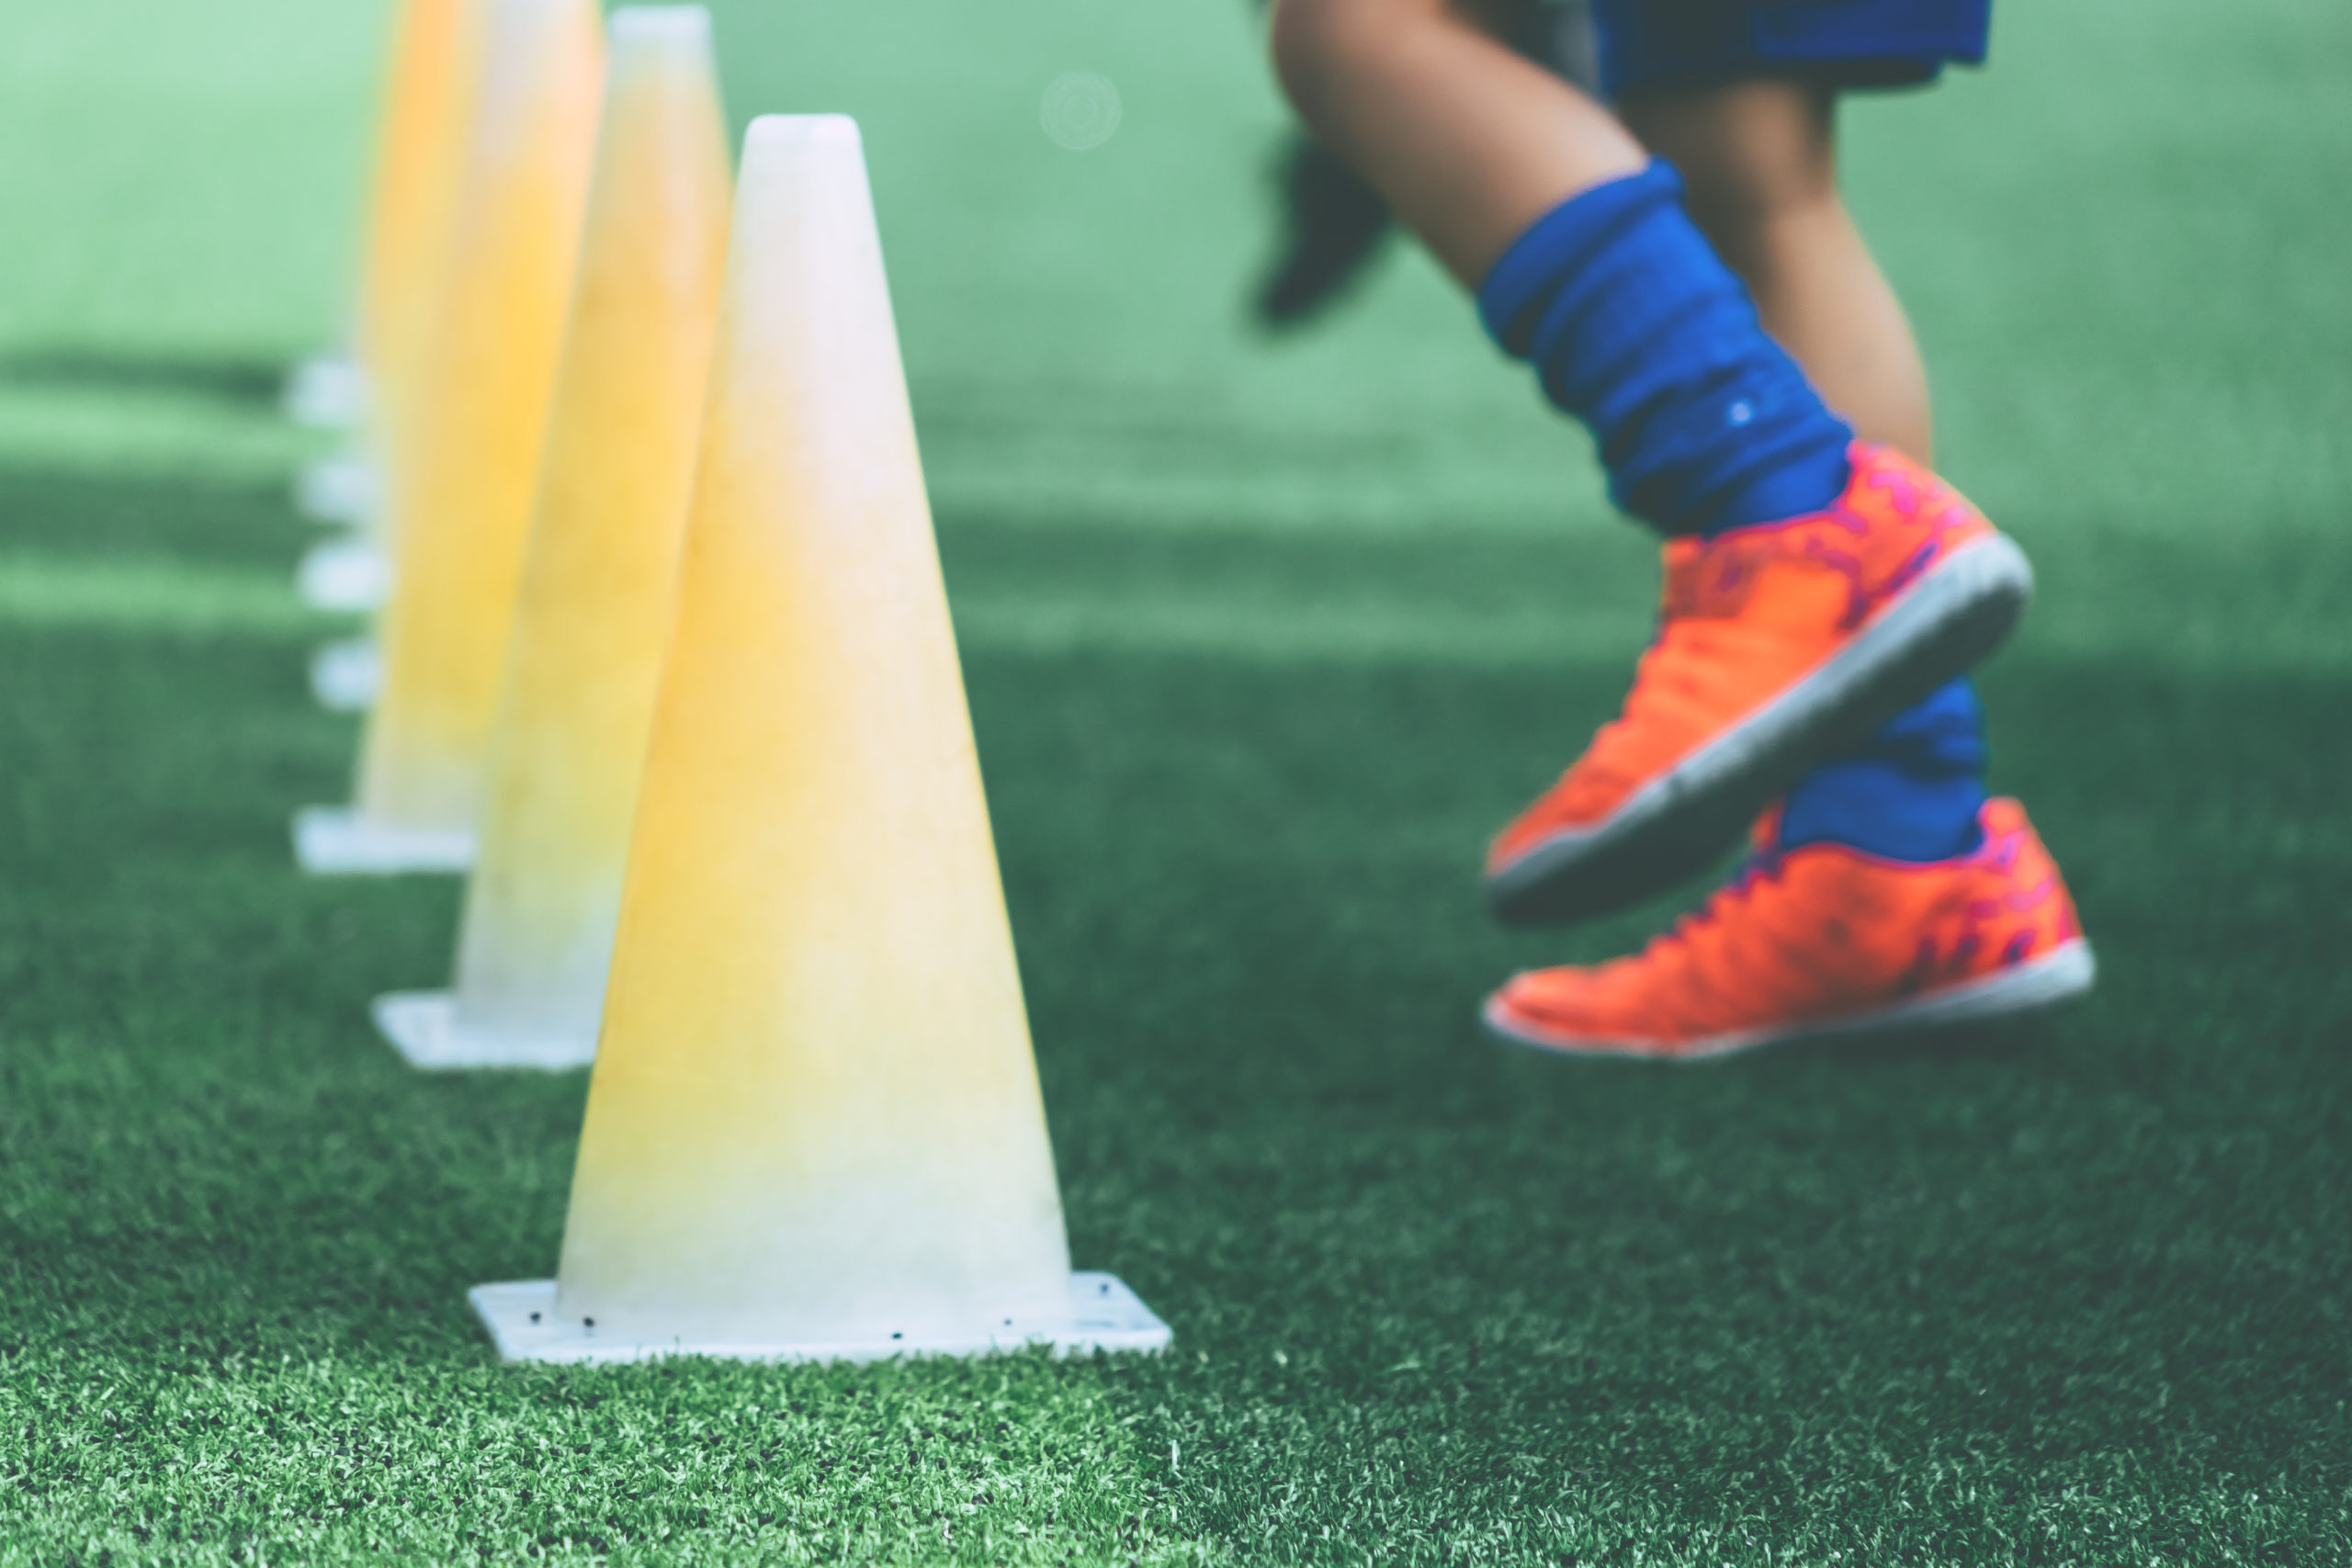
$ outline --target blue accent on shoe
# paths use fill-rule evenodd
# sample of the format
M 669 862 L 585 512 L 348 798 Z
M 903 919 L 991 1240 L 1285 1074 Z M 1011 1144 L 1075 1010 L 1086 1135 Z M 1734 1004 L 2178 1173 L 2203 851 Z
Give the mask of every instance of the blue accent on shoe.
M 1987 756 L 1982 707 L 1971 680 L 1962 676 L 1887 722 L 1860 750 L 1815 768 L 1791 790 L 1783 805 L 1778 841 L 1784 850 L 1813 842 L 1834 842 L 1896 862 L 1932 863 L 1973 853 L 1981 841 L 1980 814 L 1986 797 L 1984 776 Z
M 1549 400 L 1584 422 L 1594 434 L 1616 504 L 1668 534 L 1703 534 L 1798 516 L 1827 508 L 1848 483 L 1850 428 L 1828 411 L 1791 357 L 1763 332 L 1745 288 L 1715 254 L 1682 209 L 1680 176 L 1662 160 L 1637 174 L 1581 192 L 1537 220 L 1495 265 L 1477 294 L 1482 321 L 1506 351 L 1532 362 Z

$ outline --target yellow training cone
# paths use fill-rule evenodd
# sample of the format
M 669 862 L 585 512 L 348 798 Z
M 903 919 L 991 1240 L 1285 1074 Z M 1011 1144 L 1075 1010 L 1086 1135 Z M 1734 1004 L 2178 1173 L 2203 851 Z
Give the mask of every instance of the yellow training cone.
M 356 317 L 358 359 L 305 365 L 288 392 L 288 411 L 301 423 L 366 425 L 350 450 L 312 460 L 298 472 L 293 493 L 297 513 L 320 524 L 354 529 L 363 536 L 332 539 L 307 553 L 297 570 L 297 590 L 305 602 L 330 611 L 376 610 L 390 592 L 390 563 L 379 538 L 386 513 L 386 470 L 397 465 L 397 416 L 413 384 L 447 257 L 478 91 L 488 20 L 485 0 L 404 0 L 396 22 L 366 231 Z M 313 684 L 331 709 L 356 711 L 372 703 L 375 655 L 368 650 L 365 690 L 349 679 L 361 666 L 335 644 L 313 659 Z
M 480 860 L 468 891 L 454 992 L 380 998 L 375 1014 L 391 1041 L 418 1066 L 580 1066 L 593 1058 L 628 839 L 670 613 L 718 304 L 730 201 L 729 154 L 704 7 L 621 8 L 610 17 L 610 76 L 581 263 L 492 757 Z
M 393 593 L 381 616 L 382 685 L 365 736 L 354 807 L 304 812 L 296 822 L 297 855 L 311 871 L 458 870 L 469 862 L 486 757 L 572 278 L 591 163 L 602 73 L 602 27 L 593 0 L 492 0 L 467 171 L 410 432 L 392 484 Z
M 386 555 L 372 538 L 358 533 L 321 542 L 304 552 L 298 564 L 295 580 L 297 594 L 307 606 L 330 613 L 366 613 L 379 608 L 389 595 L 390 564 Z
M 784 1359 L 967 1353 L 1028 1343 L 1148 1348 L 1166 1343 L 1167 1328 L 1109 1276 L 1072 1276 L 1020 987 L 854 123 L 838 117 L 763 118 L 749 131 L 671 647 L 661 685 L 558 1281 L 480 1287 L 471 1297 L 507 1358 L 572 1359 L 673 1352 Z
M 353 355 L 322 355 L 298 367 L 287 389 L 287 411 L 298 423 L 322 427 L 355 426 L 364 413 L 380 429 L 396 385 L 396 368 L 413 357 L 405 350 L 423 327 L 447 242 L 481 20 L 482 0 L 404 0 L 397 11 L 383 95 L 362 249 Z M 306 514 L 323 522 L 365 522 L 374 512 L 354 510 L 368 500 L 345 480 L 335 465 L 368 466 L 363 458 L 328 459 L 306 472 L 297 497 Z
M 337 348 L 320 353 L 298 363 L 288 375 L 281 395 L 281 408 L 288 418 L 297 424 L 322 430 L 345 430 L 359 424 L 367 403 L 367 380 L 357 362 L 346 351 Z
M 439 284 L 457 210 L 469 107 L 476 100 L 483 38 L 483 0 L 404 0 L 397 28 L 365 247 L 357 326 L 359 360 L 380 403 L 396 402 L 401 376 L 413 367 Z M 379 422 L 393 412 L 379 409 Z

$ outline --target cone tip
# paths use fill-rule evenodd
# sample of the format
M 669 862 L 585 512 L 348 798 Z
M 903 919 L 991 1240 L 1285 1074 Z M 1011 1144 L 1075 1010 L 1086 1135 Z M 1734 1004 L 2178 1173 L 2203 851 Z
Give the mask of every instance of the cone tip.
M 616 48 L 631 45 L 707 45 L 711 34 L 711 17 L 707 8 L 700 5 L 627 6 L 614 10 L 607 22 L 610 40 Z
M 815 114 L 811 115 L 765 115 L 752 120 L 747 133 L 747 148 L 764 147 L 789 148 L 834 147 L 858 148 L 862 145 L 858 123 L 850 116 L 839 114 Z

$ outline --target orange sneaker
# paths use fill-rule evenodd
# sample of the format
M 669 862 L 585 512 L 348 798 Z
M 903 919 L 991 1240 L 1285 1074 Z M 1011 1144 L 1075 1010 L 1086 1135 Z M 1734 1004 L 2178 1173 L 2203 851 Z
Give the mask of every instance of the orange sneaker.
M 1486 867 L 1486 892 L 1494 912 L 1510 922 L 1570 921 L 1623 908 L 1702 871 L 1764 807 L 1815 764 L 1862 740 L 1874 728 L 1986 656 L 2014 627 L 2032 590 L 2025 556 L 1958 493 L 1897 452 L 1856 443 L 1848 490 L 1826 513 L 1667 543 L 1659 627 L 1622 710 L 1555 785 L 1494 840 Z
M 1566 967 L 1521 973 L 1486 1002 L 1487 1027 L 1506 1043 L 1570 1054 L 1688 1061 L 1810 1036 L 1992 1021 L 2054 1005 L 2089 990 L 2095 962 L 2059 872 L 2015 800 L 1993 799 L 1982 810 L 1983 843 L 1968 856 L 1920 865 L 1885 861 L 1826 842 L 1781 851 L 1772 843 L 1777 810 L 1758 825 L 1759 849 L 1735 881 L 1639 953 L 1590 968 Z

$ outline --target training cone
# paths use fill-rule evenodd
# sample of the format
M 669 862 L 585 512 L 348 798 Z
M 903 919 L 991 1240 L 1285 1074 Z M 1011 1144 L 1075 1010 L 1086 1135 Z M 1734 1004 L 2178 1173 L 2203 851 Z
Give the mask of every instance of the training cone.
M 628 865 L 613 969 L 557 1280 L 479 1287 L 470 1296 L 505 1358 L 569 1360 L 684 1353 L 777 1359 L 976 1353 L 1016 1345 L 1156 1349 L 1169 1331 L 1115 1279 L 1072 1274 L 1018 976 L 854 122 L 838 117 L 763 118 L 749 132 L 676 605 Z
M 319 646 L 309 664 L 309 682 L 315 700 L 322 707 L 333 712 L 363 712 L 372 705 L 380 682 L 380 657 L 374 640 L 365 637 L 341 639 Z
M 352 350 L 320 356 L 297 367 L 285 391 L 285 412 L 298 423 L 332 430 L 377 425 L 368 446 L 378 446 L 407 345 L 421 328 L 447 240 L 481 18 L 481 0 L 402 0 L 393 28 L 363 236 Z M 346 464 L 366 473 L 372 492 L 375 463 L 368 457 L 326 459 L 298 486 L 298 506 L 321 522 L 368 524 L 376 519 L 372 493 L 364 496 L 332 468 Z
M 461 869 L 470 862 L 486 755 L 572 280 L 594 146 L 603 62 L 602 26 L 593 0 L 492 0 L 466 171 L 413 413 L 397 434 L 402 455 L 391 490 L 392 593 L 381 615 L 382 682 L 363 741 L 356 801 L 350 808 L 311 808 L 296 818 L 297 859 L 316 873 Z
M 299 515 L 322 526 L 371 528 L 381 516 L 383 482 L 381 471 L 374 462 L 348 453 L 311 460 L 299 470 L 293 487 L 293 503 Z
M 292 423 L 314 429 L 345 431 L 359 424 L 366 404 L 366 376 L 351 355 L 339 350 L 318 355 L 300 362 L 289 374 L 282 394 L 281 408 Z
M 366 613 L 379 608 L 390 595 L 391 562 L 372 537 L 356 534 L 321 542 L 305 552 L 298 564 L 295 585 L 299 598 L 309 607 L 331 613 Z
M 413 367 L 442 277 L 459 197 L 468 124 L 478 96 L 486 22 L 482 0 L 405 0 L 400 9 L 384 107 L 363 263 L 357 320 L 359 355 L 369 385 L 396 401 L 401 378 Z
M 392 1043 L 417 1066 L 580 1066 L 593 1059 L 632 818 L 673 597 L 725 260 L 731 180 L 706 9 L 680 6 L 618 9 L 609 19 L 609 80 L 580 266 L 492 748 L 479 862 L 468 888 L 454 991 L 379 998 L 375 1016 Z

